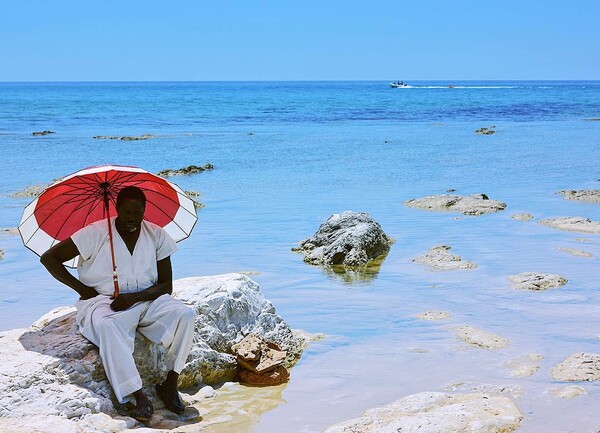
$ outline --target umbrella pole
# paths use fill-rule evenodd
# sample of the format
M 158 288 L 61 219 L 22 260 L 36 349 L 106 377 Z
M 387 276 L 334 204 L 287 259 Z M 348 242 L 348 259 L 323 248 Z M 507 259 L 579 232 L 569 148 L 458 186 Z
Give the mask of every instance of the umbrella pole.
M 104 202 L 106 214 L 106 218 L 108 226 L 109 238 L 111 254 L 112 261 L 113 267 L 113 276 L 114 294 L 114 298 L 117 298 L 119 295 L 119 288 L 117 270 L 115 259 L 113 242 L 112 227 L 110 220 L 109 207 L 109 203 L 108 194 L 105 188 L 104 193 Z

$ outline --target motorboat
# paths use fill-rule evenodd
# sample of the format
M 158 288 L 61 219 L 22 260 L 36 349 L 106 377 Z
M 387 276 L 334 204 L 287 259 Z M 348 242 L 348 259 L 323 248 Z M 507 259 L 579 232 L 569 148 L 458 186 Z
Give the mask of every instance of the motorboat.
M 390 87 L 395 88 L 411 88 L 414 86 L 411 86 L 403 82 L 398 82 L 394 83 L 389 83 Z

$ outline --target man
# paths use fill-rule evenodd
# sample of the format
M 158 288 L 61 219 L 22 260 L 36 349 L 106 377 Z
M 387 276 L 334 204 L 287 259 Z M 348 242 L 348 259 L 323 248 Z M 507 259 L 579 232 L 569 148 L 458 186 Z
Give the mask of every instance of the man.
M 149 420 L 154 410 L 150 401 L 143 391 L 141 379 L 135 365 L 133 355 L 136 330 L 155 343 L 161 343 L 167 350 L 167 364 L 169 371 L 164 382 L 156 386 L 157 393 L 170 411 L 183 414 L 185 407 L 181 401 L 177 389 L 177 380 L 191 349 L 195 314 L 193 310 L 170 296 L 172 292 L 172 272 L 170 256 L 177 248 L 176 244 L 161 227 L 143 220 L 146 198 L 142 190 L 136 187 L 125 187 L 119 192 L 116 205 L 117 217 L 111 218 L 114 252 L 120 292 L 118 297 L 114 299 L 111 250 L 106 219 L 87 226 L 42 254 L 41 262 L 54 277 L 77 292 L 81 298 L 76 302 L 77 313 L 76 320 L 81 334 L 97 346 L 108 378 L 119 402 L 124 403 L 133 396 L 137 404 L 132 416 L 141 421 Z M 62 263 L 79 256 L 78 279 L 71 274 Z

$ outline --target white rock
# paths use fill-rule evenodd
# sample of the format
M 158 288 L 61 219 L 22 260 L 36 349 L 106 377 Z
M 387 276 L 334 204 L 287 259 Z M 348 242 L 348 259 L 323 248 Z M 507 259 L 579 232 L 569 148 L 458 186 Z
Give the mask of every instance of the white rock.
M 542 273 L 525 272 L 516 275 L 512 275 L 507 278 L 513 283 L 512 285 L 513 289 L 524 290 L 530 290 L 537 291 L 560 287 L 566 284 L 568 280 L 559 275 Z
M 465 196 L 452 195 L 448 194 L 440 195 L 429 196 L 422 198 L 409 200 L 404 202 L 405 206 L 431 210 L 459 212 L 466 215 L 479 215 L 496 212 L 506 209 L 506 204 L 496 200 L 490 200 L 486 194 L 476 194 Z
M 561 251 L 567 252 L 575 256 L 587 258 L 591 258 L 592 254 L 588 252 L 581 250 L 572 248 L 564 247 L 558 247 L 557 249 Z
M 563 217 L 561 218 L 552 218 L 539 221 L 539 223 L 550 227 L 562 230 L 589 233 L 600 233 L 600 222 L 596 221 L 591 221 L 590 219 L 582 217 Z
M 300 242 L 300 246 L 291 250 L 304 254 L 304 261 L 311 264 L 322 265 L 362 266 L 374 259 L 387 254 L 393 242 L 383 231 L 380 225 L 367 214 L 349 211 L 345 211 L 339 214 L 335 214 L 322 224 L 313 236 Z
M 600 190 L 564 190 L 557 193 L 562 194 L 566 200 L 574 200 L 590 202 L 600 203 Z
M 580 352 L 571 355 L 552 369 L 551 375 L 555 380 L 568 382 L 591 381 L 600 380 L 600 355 Z
M 447 312 L 439 311 L 427 311 L 416 316 L 417 318 L 425 320 L 442 320 L 451 317 L 451 314 Z
M 461 269 L 463 270 L 476 268 L 478 266 L 474 263 L 469 261 L 463 261 L 461 257 L 450 253 L 449 251 L 452 247 L 444 245 L 439 245 L 429 249 L 425 254 L 416 257 L 411 261 L 427 265 L 431 270 L 446 271 Z
M 40 319 L 30 328 L 5 332 L 0 335 L 0 430 L 4 428 L 6 419 L 30 420 L 38 417 L 42 420 L 52 417 L 99 420 L 103 417 L 88 417 L 92 414 L 106 414 L 116 416 L 114 397 L 103 370 L 97 349 L 80 335 L 74 322 L 75 309 L 62 307 L 54 310 Z M 228 274 L 210 277 L 188 278 L 174 281 L 174 295 L 196 310 L 195 339 L 191 354 L 180 377 L 180 387 L 184 389 L 193 385 L 221 382 L 235 376 L 237 365 L 229 350 L 230 346 L 249 333 L 257 333 L 288 351 L 286 365 L 290 366 L 298 360 L 305 344 L 301 338 L 295 337 L 283 319 L 277 315 L 272 304 L 263 297 L 257 284 L 245 275 Z M 156 399 L 153 388 L 166 374 L 165 351 L 138 334 L 134 354 L 139 372 L 156 409 L 160 409 L 163 403 Z M 22 428 L 13 431 L 35 431 Z
M 511 375 L 517 377 L 527 377 L 531 376 L 537 372 L 540 368 L 539 362 L 545 358 L 539 354 L 526 354 L 505 362 L 504 367 L 511 369 Z
M 366 411 L 363 417 L 341 423 L 327 429 L 325 433 L 415 433 L 419 432 L 428 433 L 504 433 L 514 431 L 523 418 L 517 406 L 507 397 L 476 393 L 472 394 L 453 395 L 445 393 L 425 392 L 406 397 L 386 406 Z
M 475 347 L 486 349 L 500 349 L 505 347 L 509 342 L 509 340 L 501 336 L 470 326 L 461 326 L 456 330 L 456 334 L 459 339 Z
M 552 387 L 548 389 L 547 393 L 557 398 L 567 399 L 568 398 L 574 398 L 587 393 L 586 392 L 585 388 L 578 386 L 564 386 L 562 387 Z

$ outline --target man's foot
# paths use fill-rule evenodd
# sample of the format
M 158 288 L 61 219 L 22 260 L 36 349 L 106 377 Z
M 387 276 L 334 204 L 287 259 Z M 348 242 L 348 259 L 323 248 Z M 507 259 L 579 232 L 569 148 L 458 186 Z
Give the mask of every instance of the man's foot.
M 176 387 L 168 386 L 167 381 L 166 381 L 161 384 L 156 385 L 156 390 L 157 394 L 164 403 L 167 409 L 175 413 L 180 414 L 184 413 L 185 409 L 185 406 L 182 402 Z
M 141 422 L 149 421 L 153 414 L 154 410 L 152 403 L 148 399 L 144 397 L 145 398 L 136 398 L 136 408 L 130 412 L 130 416 Z

